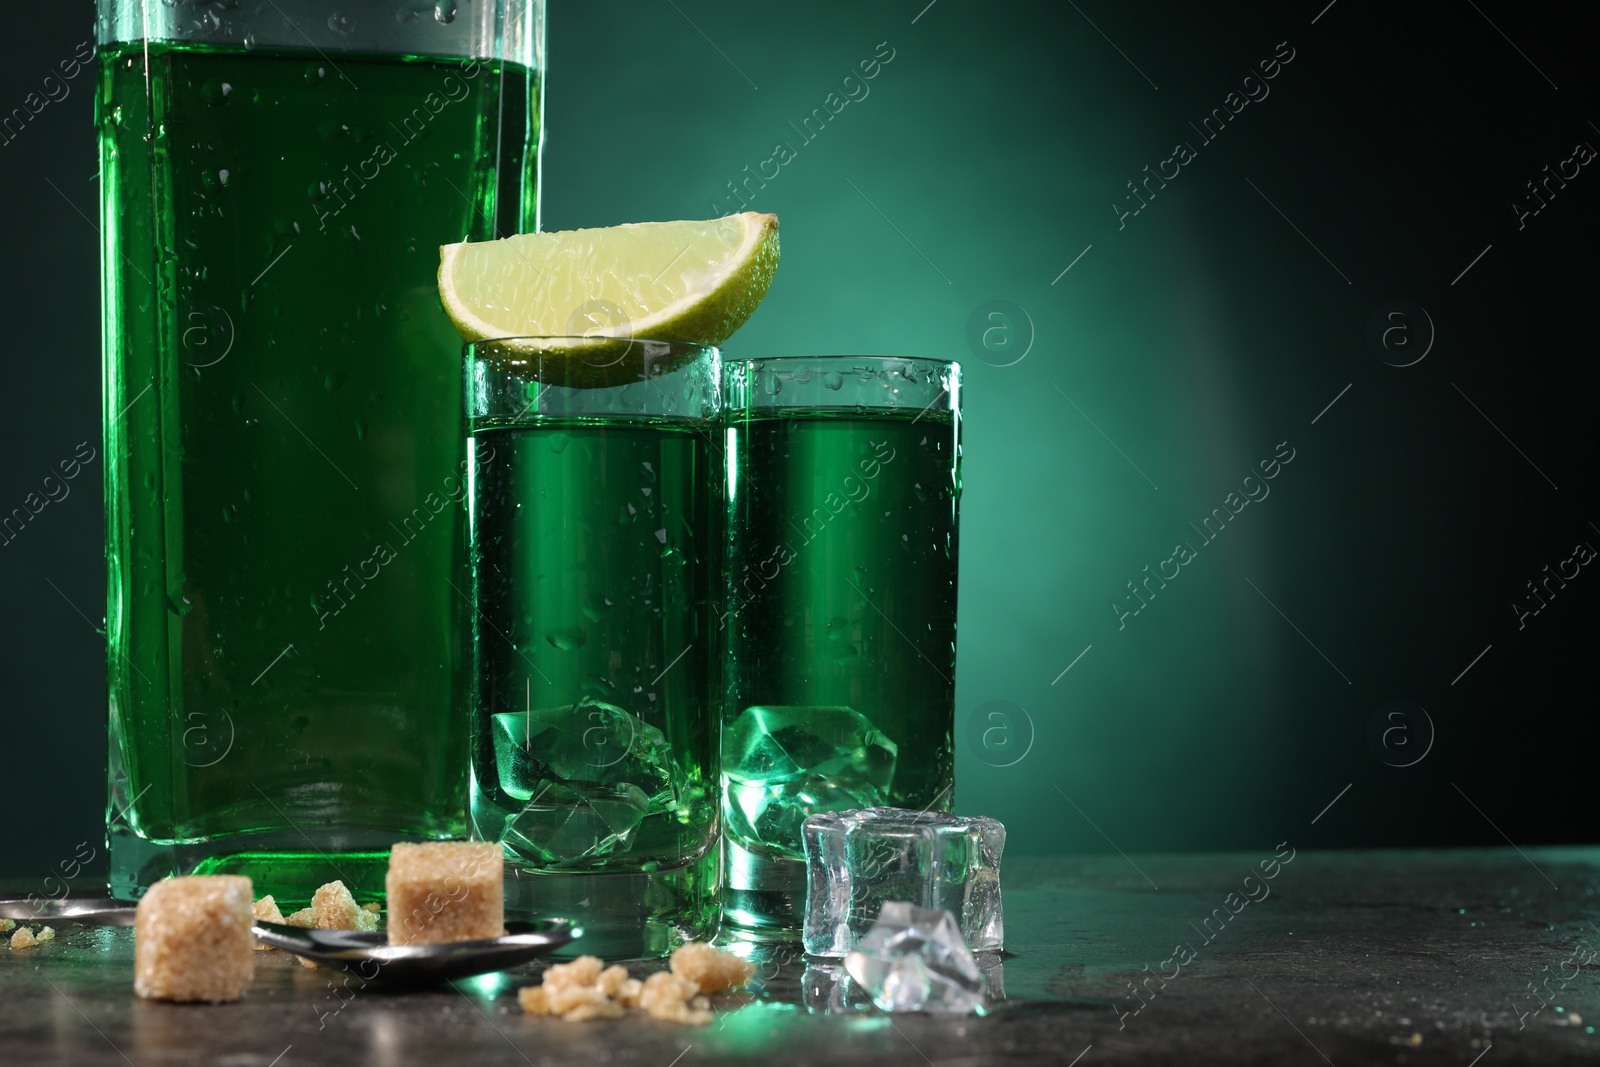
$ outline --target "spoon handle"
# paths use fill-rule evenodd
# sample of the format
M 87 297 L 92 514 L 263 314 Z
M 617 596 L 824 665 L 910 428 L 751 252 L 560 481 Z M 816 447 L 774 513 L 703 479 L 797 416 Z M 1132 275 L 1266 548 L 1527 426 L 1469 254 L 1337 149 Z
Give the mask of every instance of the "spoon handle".
M 59 900 L 45 900 L 22 898 L 0 898 L 0 918 L 29 922 L 56 920 L 79 922 L 108 926 L 131 926 L 135 924 L 136 907 L 132 904 L 107 898 L 79 898 L 67 897 Z

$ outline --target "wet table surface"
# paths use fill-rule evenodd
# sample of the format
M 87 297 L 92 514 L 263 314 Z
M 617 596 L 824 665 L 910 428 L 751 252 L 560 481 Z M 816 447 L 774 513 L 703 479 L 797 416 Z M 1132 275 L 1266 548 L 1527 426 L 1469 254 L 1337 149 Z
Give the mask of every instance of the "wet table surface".
M 665 1067 L 706 1063 L 927 1065 L 1005 1063 L 1230 1064 L 1600 1064 L 1600 848 L 1416 852 L 1237 854 L 1008 858 L 1003 873 L 1008 953 L 992 971 L 991 1007 L 984 1017 L 885 1016 L 793 947 L 758 946 L 751 994 L 717 998 L 717 1021 L 699 1029 L 637 1018 L 577 1024 L 521 1015 L 513 991 L 537 976 L 537 966 L 423 992 L 397 993 L 300 966 L 281 953 L 261 953 L 256 980 L 243 1002 L 218 1007 L 141 1002 L 132 993 L 132 930 L 59 924 L 59 939 L 20 951 L 0 946 L 0 1064 L 221 1064 L 230 1067 L 434 1063 L 537 1065 L 592 1063 Z

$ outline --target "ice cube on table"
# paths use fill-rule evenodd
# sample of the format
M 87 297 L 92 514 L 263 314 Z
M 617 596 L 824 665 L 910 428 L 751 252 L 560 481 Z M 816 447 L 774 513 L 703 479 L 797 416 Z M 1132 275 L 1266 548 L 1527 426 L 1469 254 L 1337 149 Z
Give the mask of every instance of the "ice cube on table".
M 997 951 L 1003 948 L 1003 921 L 999 869 L 1005 838 L 1004 826 L 994 819 L 881 807 L 810 816 L 803 831 L 807 870 L 807 899 L 801 939 L 808 954 L 823 957 L 844 957 L 872 927 L 886 901 L 907 901 L 920 907 L 950 911 L 967 946 L 974 951 Z
M 841 1014 L 859 1011 L 866 1012 L 873 1010 L 869 1000 L 845 970 L 841 961 L 809 960 L 802 975 L 801 1000 L 809 1014 Z
M 950 912 L 921 908 L 904 901 L 884 902 L 877 922 L 845 959 L 845 970 L 884 1012 L 918 1012 L 967 1014 L 983 1011 L 985 981 Z
M 741 847 L 754 851 L 801 858 L 800 835 L 804 820 L 814 813 L 868 807 L 887 800 L 895 769 L 898 747 L 859 712 L 844 706 L 754 706 L 746 708 L 722 735 L 722 767 L 726 782 L 726 830 Z
M 801 981 L 800 998 L 809 1014 L 846 1014 L 874 1011 L 874 1005 L 865 991 L 850 975 L 841 961 L 812 958 L 807 962 Z M 983 1001 L 987 1006 L 1005 999 L 1003 959 L 1000 952 L 975 953 L 974 958 L 983 980 Z

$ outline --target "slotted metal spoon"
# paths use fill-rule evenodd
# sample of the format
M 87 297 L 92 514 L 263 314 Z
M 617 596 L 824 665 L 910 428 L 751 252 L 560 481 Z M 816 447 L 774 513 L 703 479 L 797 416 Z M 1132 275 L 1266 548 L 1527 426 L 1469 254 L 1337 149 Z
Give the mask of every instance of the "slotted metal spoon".
M 365 979 L 396 984 L 429 984 L 507 969 L 547 954 L 582 936 L 582 930 L 565 919 L 506 923 L 507 935 L 488 939 L 430 944 L 390 945 L 384 932 L 314 929 L 257 921 L 251 927 L 256 940 L 334 969 L 347 971 Z M 111 926 L 131 926 L 135 924 L 136 907 L 123 902 L 100 898 L 68 898 L 58 901 L 0 900 L 0 917 L 26 922 L 69 921 Z

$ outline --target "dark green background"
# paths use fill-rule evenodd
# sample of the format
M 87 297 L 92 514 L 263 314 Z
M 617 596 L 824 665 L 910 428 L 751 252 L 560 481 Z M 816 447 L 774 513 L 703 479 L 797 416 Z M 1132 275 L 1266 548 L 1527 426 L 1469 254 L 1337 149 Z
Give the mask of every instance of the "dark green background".
M 893 3 L 555 2 L 551 11 L 544 225 L 555 228 L 710 215 L 732 181 L 788 141 L 798 154 L 750 205 L 782 216 L 784 263 L 765 305 L 727 348 L 736 355 L 874 352 L 953 357 L 966 365 L 956 807 L 1002 818 L 1017 852 L 1223 848 L 1476 844 L 1594 841 L 1593 613 L 1600 582 L 1587 568 L 1519 632 L 1510 602 L 1582 539 L 1600 546 L 1592 446 L 1593 246 L 1600 180 L 1586 168 L 1520 231 L 1511 201 L 1582 139 L 1600 147 L 1587 21 L 1578 6 L 1466 5 L 1412 12 L 1356 1 L 1234 5 Z M 105 708 L 99 460 L 0 553 L 1 874 L 44 872 L 102 826 Z M 100 445 L 95 154 L 87 73 L 1 149 L 5 340 L 0 511 L 16 506 L 81 440 Z M 1283 440 L 1296 450 L 1264 501 L 1250 506 L 1123 630 L 1109 605 L 1146 563 L 1154 567 Z M 92 30 L 88 4 L 35 8 L 0 70 L 0 111 L 16 106 Z M 1426 360 L 1404 369 L 1385 365 L 1364 338 L 1373 311 L 1397 298 L 1425 307 L 1438 333 Z M 1438 734 L 1426 758 L 1404 770 L 1384 765 L 1366 741 L 1372 713 L 1397 698 L 1426 707 Z M 1033 340 L 1023 360 L 968 347 L 968 320 L 997 298 L 1025 309 Z M 1296 56 L 1211 145 L 1190 129 L 1286 40 Z M 895 58 L 809 145 L 791 130 L 885 40 Z M 1199 156 L 1121 230 L 1111 204 L 1183 139 Z

